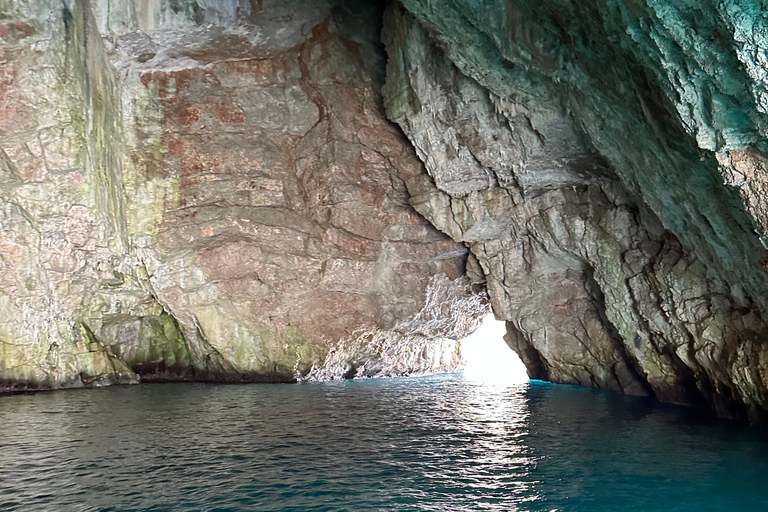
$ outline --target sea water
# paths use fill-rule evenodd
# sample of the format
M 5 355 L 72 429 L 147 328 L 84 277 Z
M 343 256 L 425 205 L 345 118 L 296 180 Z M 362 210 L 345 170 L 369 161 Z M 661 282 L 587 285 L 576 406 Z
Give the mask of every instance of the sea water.
M 0 398 L 0 510 L 5 511 L 482 511 L 768 511 L 768 438 L 761 430 L 738 428 L 728 422 L 699 417 L 693 410 L 596 390 L 534 382 L 513 385 L 472 379 L 460 375 L 281 385 L 164 384 L 55 392 Z

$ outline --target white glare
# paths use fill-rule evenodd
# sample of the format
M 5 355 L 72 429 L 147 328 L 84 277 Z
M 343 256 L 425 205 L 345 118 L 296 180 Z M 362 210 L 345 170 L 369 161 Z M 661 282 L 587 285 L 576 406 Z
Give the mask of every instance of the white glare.
M 505 322 L 495 320 L 492 314 L 483 319 L 481 326 L 473 334 L 461 341 L 461 350 L 465 363 L 464 376 L 470 379 L 497 384 L 514 384 L 528 382 L 529 378 L 524 365 L 518 356 L 506 343 L 503 338 L 506 332 Z

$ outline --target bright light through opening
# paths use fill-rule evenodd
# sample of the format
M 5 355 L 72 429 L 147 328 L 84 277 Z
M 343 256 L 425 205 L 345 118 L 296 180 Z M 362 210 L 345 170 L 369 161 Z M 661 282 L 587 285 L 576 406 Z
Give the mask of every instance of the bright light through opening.
M 488 315 L 483 321 L 481 325 L 473 334 L 461 341 L 461 352 L 465 361 L 464 375 L 469 379 L 502 384 L 514 384 L 528 382 L 529 378 L 524 365 L 517 354 L 507 345 L 503 338 L 506 332 L 505 322 L 495 320 L 494 315 Z

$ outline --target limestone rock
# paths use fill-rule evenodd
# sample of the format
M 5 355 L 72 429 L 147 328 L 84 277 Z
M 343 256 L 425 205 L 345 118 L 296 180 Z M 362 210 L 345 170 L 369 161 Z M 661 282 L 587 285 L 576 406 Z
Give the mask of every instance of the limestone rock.
M 388 339 L 403 322 L 417 322 L 435 282 L 455 291 L 452 301 L 474 296 L 462 277 L 467 250 L 433 228 L 410 207 L 400 172 L 418 173 L 421 164 L 405 138 L 384 117 L 380 93 L 385 55 L 377 37 L 381 11 L 351 2 L 152 2 L 78 0 L 29 2 L 0 1 L 2 75 L 0 105 L 0 390 L 65 387 L 143 380 L 289 381 L 324 370 L 327 356 L 338 344 L 353 342 L 366 331 Z M 459 328 L 416 337 L 397 331 L 398 347 L 436 353 L 420 359 L 388 358 L 389 374 L 455 369 Z M 472 326 L 483 307 L 465 311 Z
M 758 4 L 736 0 L 683 3 L 666 0 L 540 0 L 392 1 L 383 23 L 381 4 L 351 0 L 185 0 L 142 2 L 130 0 L 0 1 L 0 390 L 67 387 L 154 380 L 287 381 L 454 370 L 460 363 L 459 339 L 473 329 L 490 304 L 508 328 L 507 342 L 521 355 L 533 377 L 658 397 L 671 402 L 708 405 L 721 415 L 766 422 L 768 402 L 767 300 L 768 158 L 767 18 Z
M 764 222 L 762 128 L 755 59 L 740 51 L 741 45 L 758 48 L 761 35 L 743 32 L 748 23 L 764 24 L 753 12 L 739 11 L 727 2 L 699 9 L 666 2 L 595 3 L 592 9 L 579 2 L 418 2 L 406 0 L 390 9 L 384 29 L 389 58 L 385 95 L 389 116 L 403 127 L 429 172 L 406 180 L 415 209 L 455 240 L 467 243 L 482 267 L 496 315 L 508 321 L 507 342 L 521 355 L 532 377 L 653 396 L 670 402 L 711 405 L 718 414 L 764 421 L 766 404 L 766 278 L 760 239 Z M 752 83 L 754 98 L 744 89 Z

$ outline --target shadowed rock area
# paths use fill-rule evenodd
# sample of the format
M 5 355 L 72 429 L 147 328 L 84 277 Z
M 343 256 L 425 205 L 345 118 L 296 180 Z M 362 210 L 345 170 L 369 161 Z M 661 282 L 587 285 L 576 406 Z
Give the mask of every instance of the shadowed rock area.
M 404 0 L 383 5 L 354 1 L 77 0 L 29 2 L 0 0 L 0 377 L 3 390 L 83 386 L 152 380 L 289 381 L 456 370 L 461 364 L 460 339 L 476 328 L 490 302 L 497 317 L 507 321 L 507 342 L 523 358 L 531 377 L 710 407 L 718 414 L 763 423 L 768 400 L 766 201 L 768 78 L 768 22 L 759 1 L 679 3 L 668 0 L 542 0 Z
M 759 8 L 747 2 L 688 4 L 661 1 L 595 2 L 405 1 L 389 12 L 384 32 L 390 56 L 385 94 L 389 116 L 400 124 L 426 165 L 428 175 L 407 182 L 416 209 L 454 239 L 468 245 L 485 273 L 495 313 L 508 322 L 508 343 L 519 352 L 533 377 L 639 394 L 650 393 L 667 402 L 710 405 L 720 415 L 765 421 L 766 392 L 765 261 L 762 180 L 764 141 L 764 19 Z

